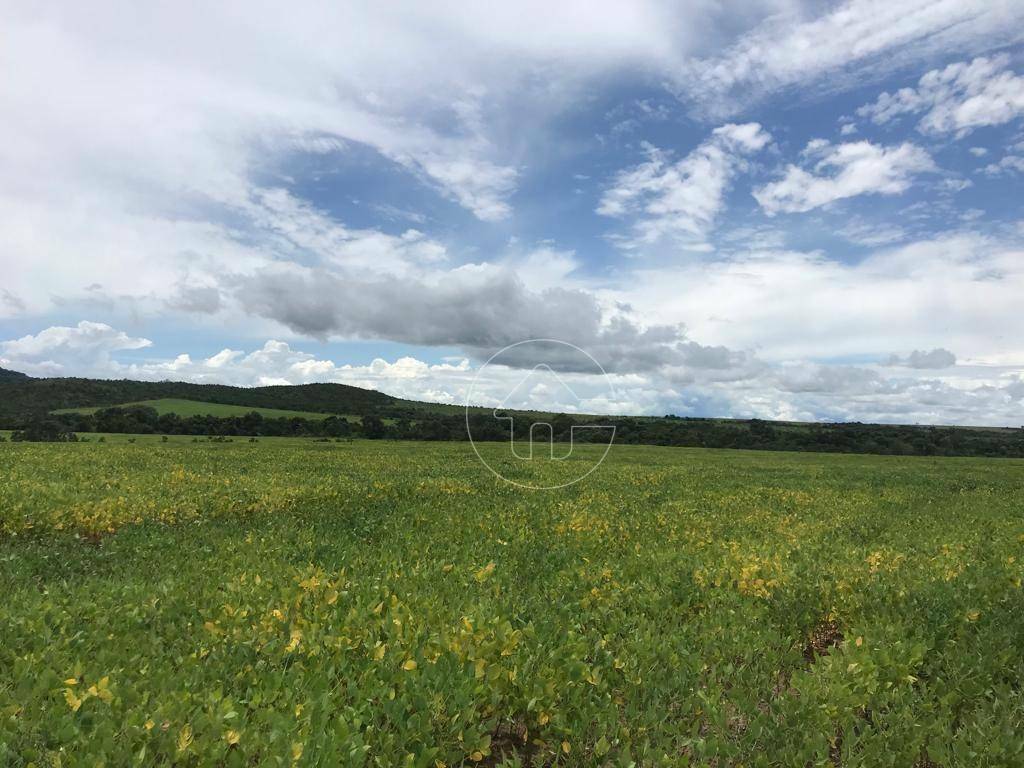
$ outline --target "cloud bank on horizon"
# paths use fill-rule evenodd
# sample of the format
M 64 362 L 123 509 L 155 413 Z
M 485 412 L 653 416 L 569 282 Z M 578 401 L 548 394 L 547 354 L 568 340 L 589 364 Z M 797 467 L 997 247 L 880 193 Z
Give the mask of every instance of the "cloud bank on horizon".
M 616 398 L 570 369 L 583 411 L 900 422 L 1024 425 L 1024 50 L 1024 6 L 1010 1 L 850 0 L 829 5 L 772 1 L 688 6 L 647 0 L 617 5 L 519 3 L 485 8 L 466 4 L 296 4 L 286 13 L 234 3 L 126 9 L 119 4 L 10 6 L 1 11 L 0 66 L 18 75 L 0 81 L 0 365 L 30 373 L 257 384 L 341 381 L 418 399 L 460 403 L 481 363 L 501 347 L 529 338 L 557 338 L 579 346 L 600 362 L 615 382 Z M 478 392 L 493 398 L 519 374 L 510 369 Z M 539 390 L 523 406 L 557 409 Z

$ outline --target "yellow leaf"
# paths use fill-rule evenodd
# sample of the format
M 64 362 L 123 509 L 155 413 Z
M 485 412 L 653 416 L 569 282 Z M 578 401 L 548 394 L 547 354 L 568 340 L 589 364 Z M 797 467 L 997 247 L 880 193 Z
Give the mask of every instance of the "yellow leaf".
M 228 730 L 224 735 L 225 741 L 231 746 L 236 745 L 240 742 L 240 738 L 241 734 L 236 730 Z
M 326 594 L 326 601 L 328 605 L 334 605 L 338 599 L 339 593 L 335 590 L 331 589 Z
M 179 733 L 176 744 L 178 753 L 185 752 L 191 744 L 193 740 L 193 735 L 192 730 L 189 724 L 185 724 Z
M 64 681 L 64 683 L 69 686 L 74 686 L 78 684 L 78 680 L 75 678 L 69 678 Z
M 550 718 L 549 714 L 545 712 L 541 712 L 538 719 L 541 726 L 545 725 L 549 722 Z
M 980 611 L 976 610 L 967 612 L 967 619 L 972 622 L 977 621 L 980 616 Z
M 417 662 L 412 659 L 407 659 L 402 666 L 403 669 L 407 671 L 414 671 L 417 667 Z
M 378 643 L 374 650 L 373 655 L 374 660 L 379 661 L 383 659 L 386 651 L 386 644 L 380 643 Z
M 493 561 L 476 572 L 474 576 L 475 580 L 479 583 L 483 582 L 492 574 L 496 567 Z
M 145 722 L 144 727 L 146 731 L 150 731 L 155 725 L 154 721 L 151 719 L 149 719 Z
M 561 746 L 562 752 L 567 755 L 571 752 L 571 746 L 568 741 L 562 741 Z
M 472 752 L 470 756 L 470 760 L 476 762 L 482 761 L 484 756 L 481 751 L 477 750 Z
M 304 745 L 298 742 L 294 742 L 291 747 L 292 755 L 292 761 L 297 762 L 301 759 L 304 749 Z
M 78 698 L 72 689 L 68 688 L 64 692 L 64 697 L 69 706 L 73 711 L 77 712 L 81 706 L 83 699 Z

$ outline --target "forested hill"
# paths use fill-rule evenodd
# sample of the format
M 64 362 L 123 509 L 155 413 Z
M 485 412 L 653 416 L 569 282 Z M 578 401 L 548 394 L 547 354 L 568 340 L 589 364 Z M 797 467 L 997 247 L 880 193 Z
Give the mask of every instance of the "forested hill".
M 231 405 L 336 414 L 368 414 L 402 401 L 379 392 L 341 384 L 325 384 L 287 385 L 246 388 L 212 384 L 196 384 L 180 382 L 147 382 L 128 380 L 103 380 L 79 378 L 32 378 L 16 372 L 0 369 L 0 428 L 15 428 L 31 418 L 64 408 L 107 406 L 165 398 L 174 398 Z
M 0 429 L 19 429 L 16 439 L 33 439 L 29 433 L 61 439 L 79 432 L 117 432 L 137 434 L 177 434 L 219 436 L 305 436 L 323 438 L 355 437 L 420 440 L 467 440 L 467 416 L 462 407 L 405 401 L 379 392 L 341 384 L 316 384 L 243 388 L 224 385 L 69 378 L 33 378 L 0 369 Z M 605 430 L 574 430 L 577 426 L 615 427 L 615 443 L 769 450 L 918 455 L 1009 457 L 1024 458 L 1024 428 L 954 427 L 844 423 L 803 423 L 709 418 L 599 416 L 510 412 L 497 418 L 489 408 L 477 408 L 470 415 L 474 440 L 508 441 L 513 414 L 518 440 L 537 422 L 545 423 L 556 441 L 607 441 Z M 277 411 L 278 417 L 251 412 L 232 415 L 196 414 L 196 402 Z M 145 401 L 191 401 L 191 416 L 175 411 L 160 413 Z M 64 409 L 82 409 L 71 413 L 52 413 Z M 316 418 L 284 413 L 305 412 Z M 334 414 L 337 418 L 323 418 L 318 414 Z

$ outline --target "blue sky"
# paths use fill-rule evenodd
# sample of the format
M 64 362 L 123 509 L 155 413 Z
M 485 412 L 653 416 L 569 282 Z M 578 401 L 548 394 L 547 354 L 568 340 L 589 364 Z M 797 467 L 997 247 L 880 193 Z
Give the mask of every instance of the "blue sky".
M 461 402 L 482 362 L 503 346 L 534 337 L 558 338 L 587 349 L 617 383 L 613 399 L 582 371 L 571 372 L 590 410 L 777 418 L 1017 425 L 1024 422 L 1024 325 L 1018 307 L 1024 284 L 1024 7 L 1011 2 L 669 3 L 649 1 L 627 4 L 405 5 L 298 5 L 286 15 L 229 3 L 214 11 L 188 3 L 126 15 L 118 5 L 6 8 L 0 66 L 20 75 L 0 83 L 0 364 L 36 375 L 82 375 L 256 383 L 343 381 L 420 399 Z M 509 368 L 474 390 L 497 401 L 518 372 Z M 539 390 L 523 406 L 559 407 Z

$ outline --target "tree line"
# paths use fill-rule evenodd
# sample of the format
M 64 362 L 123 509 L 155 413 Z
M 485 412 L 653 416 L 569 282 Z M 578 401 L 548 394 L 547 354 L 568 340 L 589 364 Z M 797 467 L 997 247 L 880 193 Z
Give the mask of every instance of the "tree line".
M 1024 457 L 1024 429 L 994 429 L 849 423 L 835 424 L 807 424 L 691 418 L 578 417 L 561 414 L 529 418 L 520 413 L 514 419 L 496 418 L 488 411 L 470 414 L 468 432 L 465 414 L 421 411 L 413 417 L 384 418 L 371 412 L 354 421 L 333 414 L 322 419 L 268 418 L 255 411 L 241 416 L 221 417 L 206 415 L 184 417 L 171 413 L 161 415 L 151 406 L 104 407 L 90 414 L 68 413 L 35 419 L 12 437 L 17 440 L 69 440 L 78 432 L 212 436 L 271 436 L 455 441 L 467 440 L 470 431 L 475 441 L 509 441 L 515 422 L 516 440 L 526 440 L 534 423 L 548 424 L 539 434 L 563 443 L 569 441 L 606 443 L 614 426 L 616 443 L 691 447 L 936 456 Z M 603 429 L 572 429 L 583 426 L 607 427 Z

